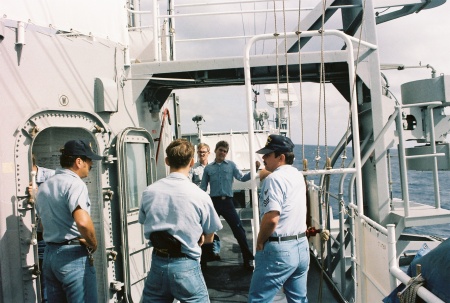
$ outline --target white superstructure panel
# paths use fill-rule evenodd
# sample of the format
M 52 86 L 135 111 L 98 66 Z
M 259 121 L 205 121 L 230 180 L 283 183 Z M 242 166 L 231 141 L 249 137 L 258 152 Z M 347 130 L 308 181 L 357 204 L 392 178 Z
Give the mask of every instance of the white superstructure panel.
M 83 0 L 78 1 L 56 0 L 47 0 L 39 1 L 39 4 L 33 1 L 32 6 L 29 1 L 23 0 L 15 0 L 13 1 L 2 1 L 0 4 L 0 14 L 4 19 L 15 20 L 64 31 L 76 33 L 108 39 L 126 45 L 128 44 L 127 15 L 124 9 L 127 1 L 119 0 L 99 0 L 95 1 Z

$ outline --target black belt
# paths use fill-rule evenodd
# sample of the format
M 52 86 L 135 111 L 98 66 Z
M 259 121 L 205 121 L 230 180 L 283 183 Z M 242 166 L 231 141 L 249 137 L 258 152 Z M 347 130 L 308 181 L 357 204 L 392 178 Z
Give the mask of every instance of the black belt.
M 56 242 L 49 242 L 46 244 L 57 245 L 75 245 L 80 246 L 81 244 L 79 240 L 80 239 L 73 239 L 71 240 L 67 240 L 63 242 L 58 243 Z
M 231 197 L 223 196 L 216 196 L 214 197 L 210 197 L 213 199 L 222 200 L 231 199 Z
M 181 253 L 169 253 L 155 248 L 153 251 L 155 255 L 160 256 L 158 257 L 169 258 L 176 258 L 189 257 L 185 254 L 180 252 Z
M 274 242 L 287 241 L 297 239 L 301 239 L 299 238 L 305 237 L 305 232 L 304 232 L 297 235 L 290 236 L 276 237 L 269 237 L 268 240 L 270 242 Z

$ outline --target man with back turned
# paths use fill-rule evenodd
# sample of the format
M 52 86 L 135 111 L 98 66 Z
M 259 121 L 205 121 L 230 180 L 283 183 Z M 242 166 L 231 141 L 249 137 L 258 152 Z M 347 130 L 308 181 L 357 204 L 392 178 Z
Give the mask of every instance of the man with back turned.
M 143 292 L 142 303 L 163 302 L 172 303 L 174 298 L 182 302 L 202 303 L 209 302 L 209 297 L 205 282 L 200 267 L 201 245 L 205 242 L 211 243 L 215 232 L 222 228 L 220 220 L 214 209 L 210 197 L 188 178 L 189 171 L 194 163 L 194 146 L 185 139 L 176 139 L 166 149 L 165 163 L 170 167 L 170 175 L 152 184 L 143 191 L 139 215 L 139 221 L 144 227 L 144 234 L 154 248 L 153 253 L 151 267 L 146 280 Z

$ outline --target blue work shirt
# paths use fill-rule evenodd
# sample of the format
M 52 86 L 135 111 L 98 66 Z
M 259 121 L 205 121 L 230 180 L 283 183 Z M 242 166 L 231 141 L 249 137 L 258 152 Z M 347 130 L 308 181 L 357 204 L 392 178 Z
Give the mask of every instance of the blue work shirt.
M 55 170 L 37 166 L 36 184 L 39 186 L 48 179 L 54 175 L 55 175 Z
M 225 196 L 228 197 L 233 197 L 233 193 L 232 186 L 234 178 L 240 181 L 244 182 L 250 180 L 251 176 L 250 171 L 246 174 L 239 170 L 234 162 L 229 160 L 225 160 L 222 162 L 218 163 L 215 161 L 207 165 L 204 170 L 202 181 L 200 188 L 206 192 L 209 182 L 210 186 L 210 196 L 213 197 Z
M 201 248 L 198 244 L 201 235 L 214 233 L 223 227 L 220 219 L 215 210 L 210 197 L 193 183 L 189 179 L 185 174 L 174 172 L 168 176 L 152 184 L 143 191 L 139 214 L 139 223 L 143 224 L 145 238 L 149 239 L 152 232 L 166 230 L 178 240 L 182 243 L 181 252 L 186 254 L 195 259 L 199 259 L 201 255 Z
M 37 166 L 37 170 L 36 181 L 37 186 L 39 186 L 51 177 L 55 175 L 55 170 Z M 42 225 L 40 224 L 38 224 L 37 229 L 38 232 L 42 232 Z
M 73 218 L 72 214 L 78 206 L 90 214 L 90 209 L 91 203 L 88 194 L 88 190 L 86 185 L 80 177 L 74 172 L 68 169 L 58 168 L 54 176 L 50 178 L 39 187 L 38 193 L 36 199 L 36 207 L 40 216 L 44 228 L 43 237 L 45 242 L 53 242 L 58 243 L 81 237 L 81 235 Z

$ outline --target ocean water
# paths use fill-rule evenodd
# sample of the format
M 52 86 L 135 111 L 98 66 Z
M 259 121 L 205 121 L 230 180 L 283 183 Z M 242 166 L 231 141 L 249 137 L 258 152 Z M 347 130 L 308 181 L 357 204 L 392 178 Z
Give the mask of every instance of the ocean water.
M 433 173 L 430 171 L 408 171 L 409 191 L 410 201 L 426 204 L 434 205 L 434 192 Z M 450 237 L 450 224 L 439 224 L 441 225 L 424 226 L 405 229 L 405 233 L 414 233 L 430 235 L 446 238 Z M 392 182 L 392 197 L 402 199 L 399 172 L 398 153 L 395 148 L 390 151 Z M 450 171 L 439 171 L 439 178 L 441 207 L 445 209 L 450 209 Z M 309 145 L 305 145 L 305 157 L 308 161 L 308 169 L 312 170 L 316 168 L 316 162 L 317 146 Z M 341 175 L 330 175 L 330 192 L 337 197 Z M 295 145 L 294 152 L 296 156 L 294 166 L 301 170 L 303 169 L 302 158 L 302 145 Z M 319 162 L 319 170 L 325 166 L 326 150 L 325 146 L 319 146 L 319 154 L 321 158 Z M 338 214 L 338 200 L 331 198 L 330 203 L 332 207 L 334 217 L 337 218 Z M 352 155 L 351 149 L 347 149 L 347 158 L 345 161 L 346 167 L 351 162 Z M 316 176 L 308 176 L 309 180 L 313 179 L 315 184 L 320 184 L 320 177 Z M 348 187 L 349 177 L 347 177 L 344 186 L 344 193 Z M 328 147 L 328 155 L 332 153 L 334 147 Z M 345 204 L 348 205 L 348 197 L 344 197 Z M 340 167 L 340 162 L 335 164 L 335 167 Z

